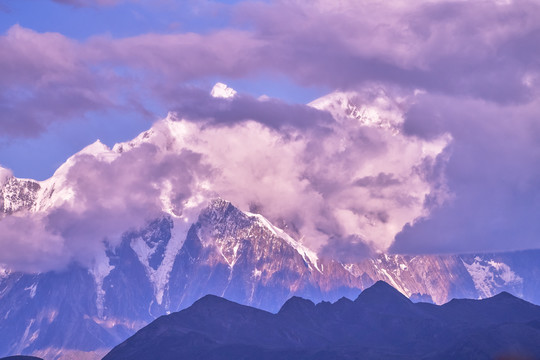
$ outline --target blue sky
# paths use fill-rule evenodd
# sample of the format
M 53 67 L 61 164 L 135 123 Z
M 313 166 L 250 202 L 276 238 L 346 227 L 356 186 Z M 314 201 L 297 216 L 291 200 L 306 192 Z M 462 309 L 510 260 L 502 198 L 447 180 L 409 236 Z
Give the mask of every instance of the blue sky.
M 232 25 L 230 5 L 240 1 L 221 1 L 213 2 L 201 1 L 157 2 L 152 5 L 134 2 L 127 2 L 112 6 L 82 6 L 68 5 L 48 0 L 5 0 L 0 9 L 0 30 L 3 34 L 16 24 L 40 33 L 55 32 L 83 42 L 96 35 L 105 35 L 117 38 L 131 37 L 147 33 L 169 34 L 190 32 L 207 33 Z M 32 137 L 4 137 L 0 132 L 0 165 L 11 169 L 15 176 L 40 180 L 48 178 L 68 157 L 98 139 L 109 146 L 131 139 L 151 126 L 153 121 L 166 116 L 169 109 L 165 106 L 153 104 L 151 116 L 142 116 L 137 112 L 131 110 L 82 113 L 66 122 L 55 123 L 44 131 Z M 263 94 L 294 103 L 306 103 L 331 91 L 327 86 L 302 86 L 292 81 L 286 75 L 262 74 L 246 78 L 229 78 L 225 76 L 210 76 L 189 82 L 209 91 L 216 82 L 224 82 L 238 91 L 257 97 Z

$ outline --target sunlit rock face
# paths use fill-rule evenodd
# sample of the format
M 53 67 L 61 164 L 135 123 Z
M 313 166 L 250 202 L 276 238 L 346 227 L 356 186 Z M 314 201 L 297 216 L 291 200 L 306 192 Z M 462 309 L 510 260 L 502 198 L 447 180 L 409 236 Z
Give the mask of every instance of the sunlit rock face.
M 279 305 L 277 299 L 288 299 L 293 293 L 316 299 L 333 298 L 343 294 L 348 289 L 330 288 L 321 286 L 322 262 L 310 251 L 258 215 L 242 212 L 227 201 L 217 200 L 202 212 L 197 223 L 190 229 L 186 241 L 175 262 L 169 282 L 168 291 L 169 305 L 173 311 L 185 307 L 203 295 L 210 293 L 269 310 L 276 311 Z M 342 284 L 353 284 L 354 277 L 341 267 Z M 356 287 L 350 286 L 351 294 L 357 292 Z

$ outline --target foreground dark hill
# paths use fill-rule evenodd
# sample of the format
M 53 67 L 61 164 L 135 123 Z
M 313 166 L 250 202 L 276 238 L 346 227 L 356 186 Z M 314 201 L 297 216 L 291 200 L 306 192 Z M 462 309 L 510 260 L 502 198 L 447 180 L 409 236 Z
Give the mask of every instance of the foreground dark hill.
M 414 303 L 386 283 L 380 281 L 361 293 L 355 301 L 343 298 L 334 303 L 322 302 L 316 305 L 311 301 L 296 297 L 289 299 L 277 314 L 241 305 L 213 295 L 205 296 L 185 310 L 159 318 L 113 349 L 103 360 L 131 359 L 135 360 L 168 359 L 213 359 L 217 360 L 240 359 L 424 359 L 535 359 L 540 358 L 540 307 L 503 292 L 485 300 L 454 300 L 442 306 L 424 303 Z

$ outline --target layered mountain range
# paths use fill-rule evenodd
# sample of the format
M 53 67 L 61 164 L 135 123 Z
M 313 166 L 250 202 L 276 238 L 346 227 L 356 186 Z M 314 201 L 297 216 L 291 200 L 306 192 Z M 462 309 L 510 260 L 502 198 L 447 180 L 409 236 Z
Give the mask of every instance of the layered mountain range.
M 386 281 L 414 300 L 443 303 L 455 298 L 486 298 L 504 290 L 535 302 L 540 302 L 538 278 L 540 251 L 530 251 L 510 253 L 445 256 L 418 256 L 384 255 L 353 264 L 343 264 L 334 260 L 320 258 L 270 223 L 260 215 L 242 212 L 227 201 L 217 199 L 204 209 L 179 246 L 173 237 L 174 222 L 166 217 L 155 221 L 142 231 L 125 234 L 119 247 L 107 251 L 106 263 L 108 272 L 103 273 L 74 264 L 65 270 L 31 274 L 3 270 L 0 280 L 0 329 L 4 335 L 0 341 L 1 355 L 24 353 L 40 355 L 46 358 L 68 357 L 81 351 L 100 355 L 157 317 L 185 308 L 204 295 L 212 294 L 269 311 L 277 311 L 290 296 L 300 296 L 316 301 L 335 301 L 343 296 L 351 298 L 378 280 Z M 178 249 L 172 258 L 167 257 L 173 247 Z
M 67 250 L 79 254 L 52 270 L 48 261 L 44 269 L 19 271 L 10 265 L 0 265 L 0 357 L 15 354 L 32 354 L 48 359 L 96 359 L 158 317 L 187 308 L 204 295 L 213 294 L 238 303 L 276 312 L 288 298 L 298 296 L 315 301 L 336 301 L 342 297 L 355 298 L 359 292 L 382 279 L 412 300 L 442 304 L 454 298 L 487 298 L 504 291 L 540 304 L 540 250 L 493 254 L 429 255 L 414 256 L 378 254 L 347 261 L 314 251 L 291 222 L 271 220 L 255 207 L 246 208 L 224 199 L 203 180 L 191 173 L 179 178 L 170 169 L 177 165 L 181 172 L 186 157 L 197 157 L 183 147 L 189 140 L 197 144 L 202 141 L 190 133 L 191 125 L 172 114 L 133 140 L 115 145 L 112 150 L 98 141 L 67 160 L 49 180 L 19 179 L 10 175 L 0 178 L 0 221 L 46 219 L 40 226 L 28 231 L 29 242 L 40 242 L 38 248 L 77 240 L 79 248 Z M 88 173 L 87 164 L 97 165 L 114 180 L 128 164 L 140 161 L 141 149 L 164 158 L 164 165 L 151 168 L 162 175 L 146 174 L 151 180 L 144 192 L 133 194 L 131 181 L 111 189 L 109 183 Z M 335 94 L 315 102 L 313 106 L 327 109 L 335 117 L 343 117 L 394 136 L 396 129 L 393 118 L 370 114 L 371 110 L 354 105 L 345 94 Z M 375 234 L 387 234 L 376 227 L 387 224 L 388 213 L 368 212 L 362 219 Z M 90 239 L 92 227 L 104 223 L 116 232 L 124 219 L 128 218 L 118 236 L 108 234 L 102 239 Z M 364 176 L 354 182 L 360 188 L 380 178 L 391 187 L 400 181 L 391 175 L 381 172 L 373 177 Z M 65 220 L 71 216 L 84 226 L 87 215 L 94 218 L 91 226 L 75 229 Z M 39 230 L 49 231 L 54 221 L 64 226 L 50 233 L 50 238 L 33 239 Z M 213 95 L 226 98 L 236 94 L 231 90 L 219 85 Z M 148 192 L 155 195 L 157 202 L 145 202 L 137 206 L 139 199 Z M 117 192 L 133 198 L 130 203 L 118 205 Z M 427 195 L 415 178 L 414 185 L 419 197 Z M 429 155 L 434 145 L 429 143 L 420 153 Z M 190 189 L 176 189 L 189 180 L 194 184 Z M 40 257 L 63 255 L 49 249 Z M 127 214 L 136 210 L 145 216 L 130 218 Z M 89 209 L 87 205 L 95 196 L 98 207 Z M 90 180 L 106 182 L 100 188 Z M 404 222 L 401 209 L 395 217 Z M 182 157 L 169 158 L 170 153 L 179 153 Z M 134 173 L 127 177 L 137 179 L 142 174 Z M 113 199 L 104 206 L 99 202 Z
M 194 359 L 316 359 L 321 360 L 356 359 L 531 359 L 540 357 L 540 307 L 517 298 L 505 292 L 484 300 L 454 300 L 442 306 L 425 303 L 414 303 L 384 282 L 380 281 L 362 292 L 354 301 L 343 297 L 334 303 L 322 302 L 316 305 L 310 300 L 294 297 L 287 301 L 276 314 L 245 306 L 211 295 L 204 297 L 185 310 L 159 318 L 113 349 L 103 360 L 129 359 L 140 360 L 189 358 Z

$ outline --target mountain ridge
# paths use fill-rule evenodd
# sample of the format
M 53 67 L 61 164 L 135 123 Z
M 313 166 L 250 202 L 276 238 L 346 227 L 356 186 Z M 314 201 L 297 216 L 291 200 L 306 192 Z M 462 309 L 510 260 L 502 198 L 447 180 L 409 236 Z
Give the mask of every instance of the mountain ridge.
M 345 310 L 352 304 L 343 297 L 353 297 L 379 280 L 386 281 L 407 297 L 443 304 L 456 297 L 487 298 L 503 290 L 540 304 L 540 250 L 494 254 L 442 255 L 421 255 L 417 256 L 378 254 L 360 259 L 342 260 L 328 253 L 314 251 L 303 241 L 302 234 L 293 221 L 288 222 L 278 216 L 265 216 L 265 204 L 261 202 L 237 204 L 220 198 L 221 194 L 204 178 L 184 169 L 186 159 L 196 162 L 202 172 L 217 170 L 202 161 L 202 144 L 215 142 L 215 133 L 201 139 L 204 126 L 181 118 L 172 112 L 132 140 L 108 147 L 98 140 L 66 160 L 49 179 L 41 181 L 17 178 L 0 168 L 0 220 L 30 231 L 22 243 L 36 235 L 44 249 L 50 239 L 52 251 L 31 255 L 25 265 L 51 259 L 44 269 L 17 271 L 0 263 L 0 330 L 8 335 L 0 340 L 0 356 L 22 352 L 56 360 L 66 353 L 105 351 L 158 317 L 186 308 L 202 296 L 209 293 L 270 311 L 278 311 L 291 296 L 301 296 L 318 303 L 316 311 L 328 305 L 319 301 L 338 301 Z M 403 115 L 385 93 L 363 94 L 335 92 L 308 105 L 332 114 L 336 121 L 334 131 L 344 139 L 343 147 L 355 144 L 355 137 L 342 131 L 340 124 L 353 124 L 358 137 L 365 130 L 384 139 L 399 137 Z M 376 184 L 378 195 L 382 185 L 393 188 L 405 180 L 408 173 L 392 174 L 384 167 L 374 172 L 351 174 L 355 191 Z M 385 223 L 393 215 L 381 210 L 355 217 L 371 230 L 383 226 L 372 233 L 390 239 Z M 414 142 L 409 149 L 423 159 L 430 159 L 443 149 L 448 139 L 443 138 L 426 143 Z M 66 237 L 76 226 L 56 228 L 44 240 L 38 236 L 56 222 L 63 224 L 67 217 L 86 231 L 77 234 L 82 240 L 70 248 L 72 238 Z M 220 84 L 213 95 L 232 98 L 219 100 L 226 105 L 234 101 L 234 90 Z M 415 196 L 422 200 L 428 189 L 420 178 L 414 181 Z M 106 222 L 108 231 L 89 239 L 87 233 L 99 227 Z M 423 209 L 416 209 L 399 220 L 403 223 L 423 214 Z M 144 184 L 129 165 L 141 162 Z M 119 168 L 128 174 L 126 182 L 113 182 L 121 175 Z M 211 150 L 227 158 L 226 147 Z M 82 254 L 82 259 L 61 257 L 65 254 Z M 132 219 L 124 220 L 135 209 L 140 212 Z M 247 122 L 250 131 L 259 129 L 257 124 Z M 144 204 L 145 196 L 147 191 L 154 197 Z M 234 177 L 238 168 L 229 161 Z M 77 330 L 66 336 L 61 329 Z M 133 189 L 145 189 L 132 195 Z M 273 130 L 264 129 L 265 136 Z
M 94 272 L 75 264 L 66 272 L 27 274 L 5 271 L 0 279 L 0 327 L 9 335 L 0 346 L 0 355 L 18 353 L 35 354 L 48 359 L 56 359 L 58 351 L 83 350 L 92 352 L 109 348 L 158 317 L 187 307 L 207 293 L 226 297 L 233 301 L 277 312 L 289 297 L 297 295 L 320 303 L 314 307 L 302 307 L 309 313 L 328 306 L 323 301 L 336 301 L 343 297 L 352 297 L 361 290 L 375 284 L 371 291 L 378 289 L 396 291 L 385 283 L 375 282 L 392 273 L 391 281 L 397 282 L 404 273 L 410 277 L 401 279 L 406 287 L 423 286 L 446 276 L 453 277 L 453 281 L 469 281 L 472 287 L 473 281 L 462 262 L 503 263 L 503 258 L 479 259 L 484 255 L 444 257 L 408 257 L 383 255 L 356 265 L 356 269 L 367 269 L 357 276 L 341 263 L 318 259 L 318 270 L 300 250 L 269 227 L 262 217 L 244 213 L 225 200 L 217 199 L 201 212 L 199 221 L 192 225 L 185 240 L 174 239 L 174 221 L 165 217 L 150 223 L 147 229 L 126 233 L 118 248 L 108 250 L 105 260 L 108 267 L 98 283 Z M 153 280 L 165 259 L 171 240 L 178 249 L 173 258 L 166 282 L 158 283 Z M 450 261 L 470 278 L 460 278 L 456 272 L 427 273 L 414 268 L 418 263 L 435 268 L 448 265 Z M 507 253 L 505 262 L 531 266 L 530 260 L 538 258 L 534 252 Z M 468 297 L 469 292 L 457 287 L 452 297 Z M 339 305 L 346 309 L 351 306 L 352 300 L 342 299 Z M 80 329 L 68 337 L 62 331 L 66 328 Z M 410 301 L 400 293 L 400 302 L 407 306 Z M 434 286 L 444 290 L 444 283 L 433 282 Z M 60 282 L 77 285 L 72 287 L 59 286 Z M 419 278 L 420 283 L 410 282 L 410 278 Z M 359 295 L 360 299 L 367 297 L 369 291 Z M 471 291 L 475 298 L 483 295 Z
M 427 308 L 422 304 L 409 303 L 409 307 L 401 308 L 397 313 L 395 308 L 382 308 L 376 304 L 383 302 L 394 304 L 403 301 L 403 295 L 386 283 L 379 282 L 363 291 L 374 301 L 367 303 L 349 301 L 345 307 L 343 301 L 314 304 L 309 300 L 293 297 L 282 306 L 283 311 L 273 314 L 231 302 L 215 296 L 206 296 L 187 309 L 158 319 L 112 350 L 103 360 L 125 359 L 144 360 L 158 357 L 162 359 L 174 359 L 187 353 L 194 359 L 207 358 L 228 360 L 239 354 L 244 359 L 264 359 L 279 355 L 279 359 L 349 359 L 362 354 L 364 359 L 399 358 L 446 359 L 458 355 L 460 359 L 486 359 L 506 355 L 540 355 L 540 345 L 534 343 L 533 339 L 540 340 L 540 329 L 529 325 L 540 320 L 540 307 L 526 302 L 528 311 L 521 312 L 508 303 L 509 295 L 505 294 L 478 301 L 454 300 L 462 306 L 460 313 L 448 312 L 448 307 L 435 305 Z M 498 338 L 507 334 L 511 329 L 520 331 L 521 338 L 514 336 L 511 342 L 497 342 Z M 467 318 L 471 310 L 492 314 L 490 318 L 477 317 L 473 323 Z M 475 342 L 470 342 L 469 337 L 475 337 Z M 180 349 L 178 343 L 184 344 Z

